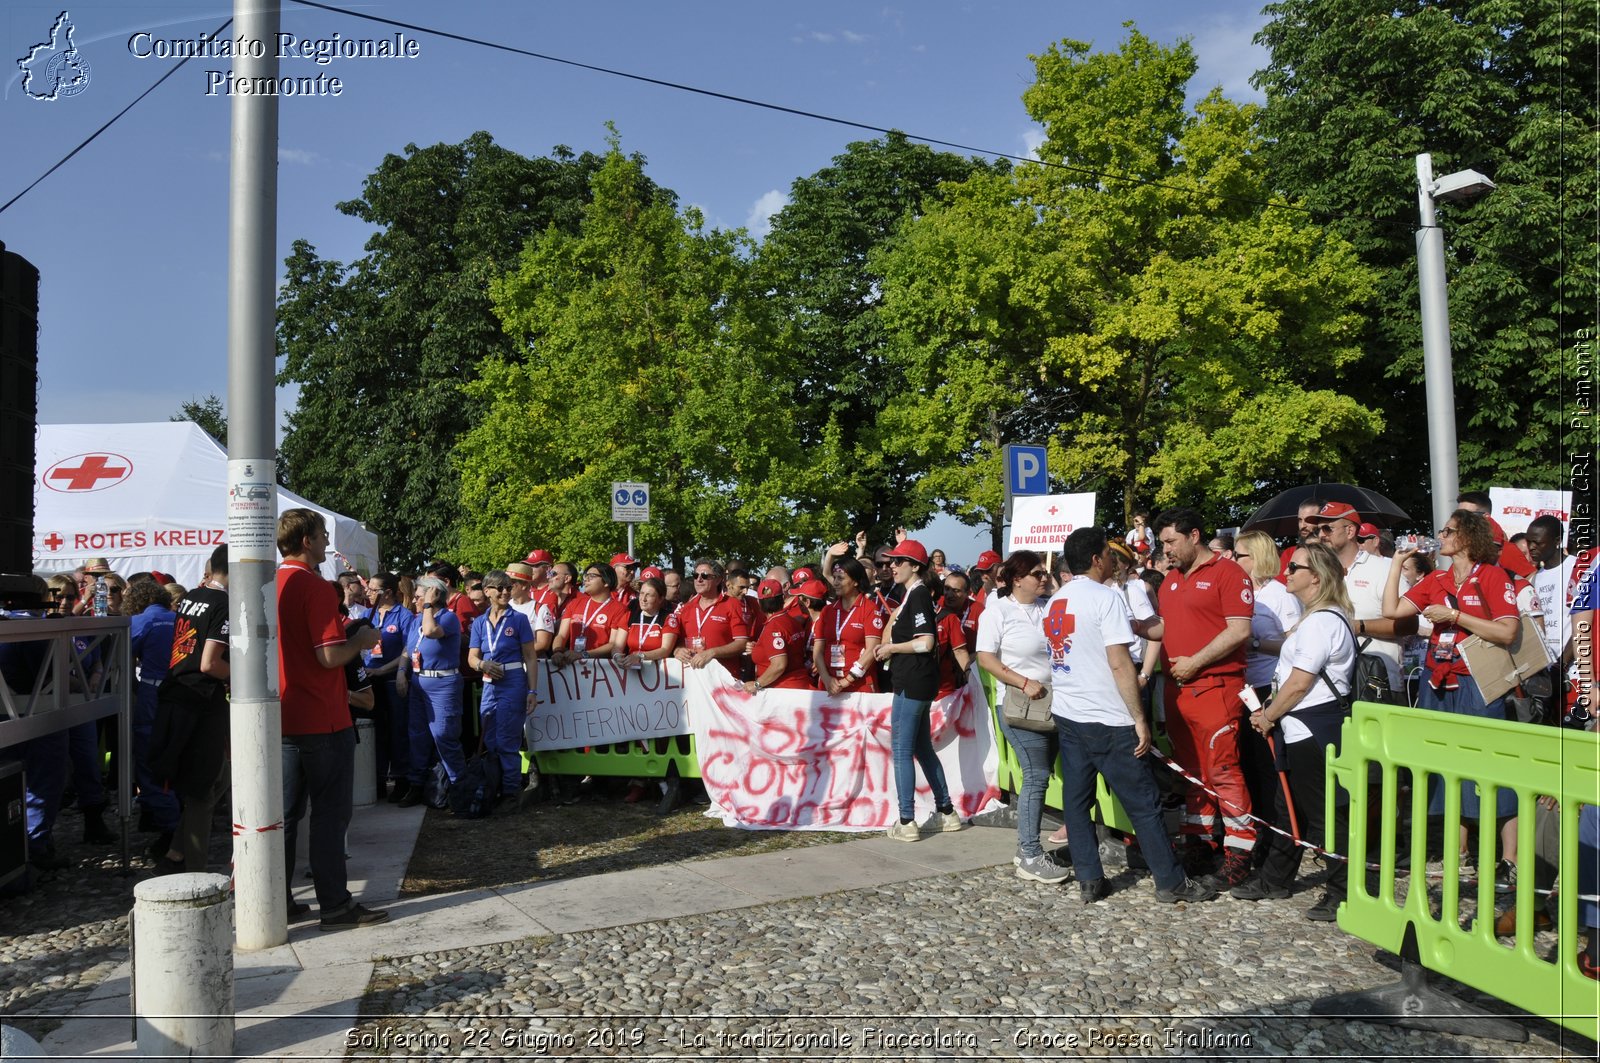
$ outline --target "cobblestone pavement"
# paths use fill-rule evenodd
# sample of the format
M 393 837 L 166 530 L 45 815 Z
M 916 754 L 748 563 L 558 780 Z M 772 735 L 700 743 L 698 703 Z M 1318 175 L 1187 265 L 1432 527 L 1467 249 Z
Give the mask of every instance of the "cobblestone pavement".
M 365 1020 L 349 1035 L 349 1058 L 476 1058 L 546 1056 L 863 1059 L 1124 1057 L 1441 1059 L 1564 1058 L 1592 1058 L 1593 1047 L 1548 1023 L 1531 1021 L 1532 1039 L 1520 1045 L 1309 1016 L 1310 1002 L 1324 994 L 1381 985 L 1398 977 L 1371 947 L 1330 925 L 1304 919 L 1315 890 L 1283 901 L 1156 904 L 1148 881 L 1124 872 L 1113 895 L 1095 906 L 1081 903 L 1076 883 L 1050 887 L 1020 880 L 1004 866 L 727 912 L 380 961 L 367 996 Z

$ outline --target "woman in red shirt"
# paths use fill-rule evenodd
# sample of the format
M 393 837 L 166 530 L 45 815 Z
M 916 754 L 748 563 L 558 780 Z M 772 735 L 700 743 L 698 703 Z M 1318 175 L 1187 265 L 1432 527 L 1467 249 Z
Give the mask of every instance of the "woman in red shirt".
M 564 609 L 553 646 L 552 662 L 559 668 L 582 658 L 606 658 L 626 646 L 628 610 L 611 595 L 616 585 L 616 574 L 609 565 L 591 564 L 585 568 L 579 593 L 573 595 Z
M 636 601 L 627 627 L 625 648 L 614 653 L 613 660 L 622 667 L 636 668 L 644 661 L 659 661 L 673 654 L 678 637 L 679 625 L 677 617 L 666 608 L 664 580 L 652 576 L 644 579 L 638 586 Z
M 837 599 L 825 607 L 816 627 L 813 651 L 816 670 L 828 693 L 835 696 L 855 692 L 875 692 L 871 651 L 881 642 L 884 624 L 882 615 L 872 598 L 872 584 L 859 560 L 847 557 L 836 561 L 832 571 Z
M 1505 572 L 1495 563 L 1498 555 L 1487 518 L 1471 510 L 1457 509 L 1440 532 L 1440 557 L 1450 563 L 1428 574 L 1402 596 L 1398 590 L 1402 565 L 1415 551 L 1396 550 L 1383 597 L 1384 615 L 1393 620 L 1420 614 L 1433 624 L 1425 660 L 1430 675 L 1419 693 L 1418 707 L 1494 719 L 1505 719 L 1503 698 L 1486 704 L 1461 655 L 1459 645 L 1469 634 L 1506 647 L 1516 638 L 1519 628 L 1515 593 Z M 1476 819 L 1479 813 L 1476 785 L 1462 781 L 1461 817 Z M 1497 817 L 1512 816 L 1516 811 L 1516 792 L 1503 788 L 1498 792 Z M 1430 802 L 1430 815 L 1443 814 L 1443 793 L 1436 786 Z
M 743 684 L 747 693 L 753 693 L 771 687 L 791 689 L 814 689 L 808 671 L 805 653 L 806 643 L 806 624 L 784 608 L 784 587 L 778 580 L 765 579 L 758 586 L 758 600 L 765 617 L 760 636 L 752 639 L 751 655 L 755 678 Z

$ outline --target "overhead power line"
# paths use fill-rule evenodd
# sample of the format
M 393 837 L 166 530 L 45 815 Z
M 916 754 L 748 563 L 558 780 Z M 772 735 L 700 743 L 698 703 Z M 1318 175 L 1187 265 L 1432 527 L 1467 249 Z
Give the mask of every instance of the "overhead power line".
M 0 214 L 5 211 L 96 139 L 129 111 L 185 65 L 195 56 L 187 56 L 177 63 L 145 90 L 32 182 L 0 206 Z M 218 37 L 234 20 L 230 17 L 211 34 L 212 38 Z

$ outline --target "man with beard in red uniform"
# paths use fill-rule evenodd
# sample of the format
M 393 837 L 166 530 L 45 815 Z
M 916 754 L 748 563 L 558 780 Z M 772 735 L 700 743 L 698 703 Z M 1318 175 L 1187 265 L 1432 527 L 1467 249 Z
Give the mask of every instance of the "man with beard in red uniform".
M 1239 565 L 1208 550 L 1199 513 L 1182 506 L 1162 512 L 1154 523 L 1157 536 L 1172 564 L 1159 593 L 1160 617 L 1141 626 L 1141 636 L 1161 639 L 1168 727 L 1176 760 L 1219 797 L 1195 787 L 1188 794 L 1182 830 L 1190 846 L 1184 863 L 1197 870 L 1214 856 L 1214 833 L 1219 813 L 1224 825 L 1224 862 L 1205 882 L 1219 891 L 1233 888 L 1249 877 L 1256 838 L 1238 738 L 1246 717 L 1242 699 L 1247 645 L 1250 639 L 1254 597 L 1251 579 Z

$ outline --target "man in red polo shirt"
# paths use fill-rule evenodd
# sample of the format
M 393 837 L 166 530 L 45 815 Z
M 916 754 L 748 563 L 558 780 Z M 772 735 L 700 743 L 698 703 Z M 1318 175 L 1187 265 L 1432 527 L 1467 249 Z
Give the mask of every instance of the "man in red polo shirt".
M 1192 848 L 1185 864 L 1197 868 L 1214 854 L 1214 830 L 1219 813 L 1224 825 L 1224 863 L 1206 881 L 1217 890 L 1231 889 L 1249 877 L 1256 836 L 1248 790 L 1241 764 L 1238 735 L 1246 717 L 1243 700 L 1246 648 L 1250 638 L 1254 599 L 1251 579 L 1237 563 L 1212 553 L 1206 546 L 1200 514 L 1188 507 L 1162 511 L 1155 523 L 1156 534 L 1172 564 L 1159 593 L 1160 617 L 1141 626 L 1140 635 L 1161 640 L 1161 658 L 1165 676 L 1166 720 L 1175 758 L 1221 799 L 1193 787 L 1188 796 L 1182 830 Z
M 743 654 L 749 635 L 742 606 L 723 592 L 724 568 L 715 561 L 701 560 L 692 567 L 693 586 L 698 593 L 683 604 L 677 613 L 681 626 L 679 648 L 674 652 L 678 660 L 690 667 L 700 668 L 718 660 L 732 674 L 737 674 L 739 657 Z
M 971 600 L 978 605 L 980 613 L 988 595 L 996 587 L 993 574 L 996 567 L 1000 565 L 1002 558 L 1000 554 L 992 550 L 984 550 L 969 569 L 974 583 L 971 588 Z
M 323 931 L 382 923 L 390 913 L 366 908 L 354 900 L 347 886 L 345 837 L 352 813 L 355 736 L 345 680 L 345 666 L 379 642 L 378 630 L 367 625 L 347 641 L 337 588 L 315 570 L 325 559 L 330 539 L 321 513 L 297 507 L 280 515 L 276 544 L 283 559 L 277 574 L 277 626 L 283 762 L 285 863 L 290 919 L 305 915 L 307 908 L 292 901 L 298 824 L 310 802 L 309 856 Z

